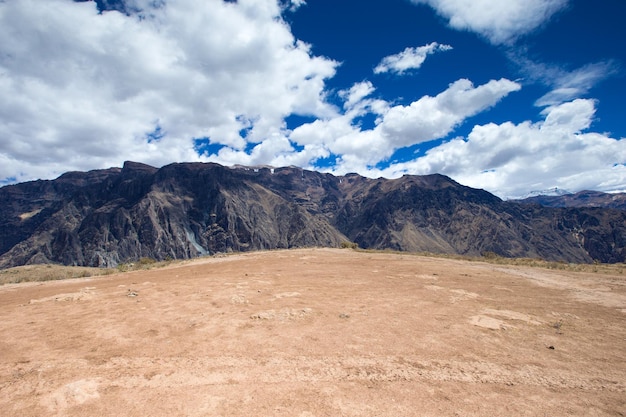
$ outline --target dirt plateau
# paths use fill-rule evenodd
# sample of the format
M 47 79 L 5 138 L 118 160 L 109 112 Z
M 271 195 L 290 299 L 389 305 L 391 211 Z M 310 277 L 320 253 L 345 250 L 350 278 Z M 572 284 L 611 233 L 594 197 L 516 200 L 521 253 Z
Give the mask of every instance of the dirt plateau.
M 297 249 L 205 258 L 165 268 L 76 280 L 4 285 L 0 290 L 0 415 L 7 416 L 566 416 L 626 416 L 626 280 L 623 276 L 561 271 L 408 255 L 333 249 Z

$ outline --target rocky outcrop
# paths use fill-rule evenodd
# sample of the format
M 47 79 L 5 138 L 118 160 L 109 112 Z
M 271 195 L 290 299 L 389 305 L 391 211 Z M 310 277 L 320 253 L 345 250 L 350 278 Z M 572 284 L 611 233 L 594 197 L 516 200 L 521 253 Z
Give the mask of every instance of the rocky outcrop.
M 465 187 L 442 175 L 408 176 L 393 180 L 364 178 L 354 173 L 341 177 L 296 168 L 242 167 L 229 168 L 214 164 L 190 163 L 172 164 L 159 169 L 128 161 L 122 168 L 64 174 L 56 180 L 30 182 L 0 188 L 0 267 L 52 262 L 67 264 L 109 267 L 143 257 L 182 259 L 221 252 L 315 246 L 336 247 L 349 240 L 364 248 L 480 255 L 487 252 L 509 257 L 532 257 L 569 262 L 623 262 L 626 255 L 626 211 L 592 208 L 548 208 L 503 201 L 485 191 Z

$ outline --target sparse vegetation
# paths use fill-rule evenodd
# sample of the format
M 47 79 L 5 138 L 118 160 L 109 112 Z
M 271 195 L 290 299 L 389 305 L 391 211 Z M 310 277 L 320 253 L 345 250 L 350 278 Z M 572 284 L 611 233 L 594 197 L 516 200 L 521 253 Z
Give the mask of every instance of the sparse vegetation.
M 490 263 L 505 265 L 524 266 L 566 271 L 599 273 L 610 274 L 622 274 L 626 269 L 626 264 L 622 263 L 614 264 L 604 264 L 600 263 L 588 264 L 569 263 L 557 261 L 550 261 L 534 258 L 508 258 L 495 255 L 494 257 L 484 257 L 480 258 L 470 257 L 462 257 L 459 259 L 466 259 L 472 261 L 482 261 Z
M 0 270 L 0 285 L 13 283 L 34 282 L 80 278 L 85 278 L 94 276 L 107 275 L 116 271 L 102 268 L 78 267 L 55 265 L 49 265 L 30 265 Z
M 160 262 L 152 258 L 144 257 L 135 262 L 120 264 L 115 268 L 80 267 L 51 264 L 39 265 L 30 265 L 11 268 L 0 270 L 0 285 L 15 283 L 36 282 L 81 278 L 110 275 L 116 273 L 157 268 L 166 266 L 172 263 L 172 260 Z
M 358 249 L 358 247 L 359 247 L 357 243 L 348 241 L 345 241 L 341 243 L 341 248 L 344 249 Z
M 137 263 L 137 264 L 141 266 L 147 266 L 155 264 L 157 262 L 155 259 L 147 257 L 141 257 Z
M 144 270 L 162 267 L 168 265 L 173 262 L 171 258 L 164 261 L 157 261 L 156 259 L 148 257 L 143 257 L 135 262 L 124 263 L 117 265 L 117 270 L 120 272 L 126 272 L 140 270 Z
M 425 252 L 412 252 L 394 251 L 387 249 L 382 250 L 368 249 L 358 249 L 359 251 L 375 253 L 393 253 L 403 255 L 421 256 L 461 260 L 476 262 L 484 262 L 494 264 L 502 265 L 523 266 L 565 271 L 595 273 L 610 274 L 623 274 L 626 270 L 626 263 L 605 264 L 596 262 L 592 264 L 576 263 L 570 263 L 559 261 L 551 261 L 535 258 L 510 258 L 501 256 L 489 251 L 483 252 L 482 256 L 475 256 L 452 254 L 433 253 Z
M 496 252 L 490 251 L 486 251 L 482 253 L 482 257 L 486 259 L 496 259 L 500 256 L 495 253 Z

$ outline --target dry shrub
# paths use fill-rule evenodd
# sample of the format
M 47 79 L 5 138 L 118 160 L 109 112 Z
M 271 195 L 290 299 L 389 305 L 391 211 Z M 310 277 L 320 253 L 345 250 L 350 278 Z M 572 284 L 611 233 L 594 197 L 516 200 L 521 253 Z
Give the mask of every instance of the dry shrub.
M 107 269 L 86 267 L 77 267 L 46 264 L 48 265 L 30 265 L 11 268 L 0 270 L 0 285 L 13 283 L 32 282 L 80 278 L 84 278 L 94 276 L 110 274 L 112 271 Z
M 341 248 L 344 249 L 358 249 L 358 244 L 354 242 L 345 241 L 341 243 Z

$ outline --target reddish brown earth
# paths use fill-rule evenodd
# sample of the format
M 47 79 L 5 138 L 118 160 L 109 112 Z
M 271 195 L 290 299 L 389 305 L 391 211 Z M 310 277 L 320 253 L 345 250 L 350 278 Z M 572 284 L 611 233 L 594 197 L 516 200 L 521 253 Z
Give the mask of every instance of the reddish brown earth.
M 579 273 L 394 254 L 356 252 L 348 250 L 308 249 L 254 253 L 203 259 L 174 267 L 86 279 L 0 286 L 0 415 L 8 416 L 438 416 L 626 416 L 626 279 L 620 275 Z

